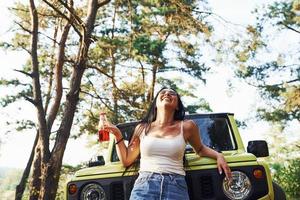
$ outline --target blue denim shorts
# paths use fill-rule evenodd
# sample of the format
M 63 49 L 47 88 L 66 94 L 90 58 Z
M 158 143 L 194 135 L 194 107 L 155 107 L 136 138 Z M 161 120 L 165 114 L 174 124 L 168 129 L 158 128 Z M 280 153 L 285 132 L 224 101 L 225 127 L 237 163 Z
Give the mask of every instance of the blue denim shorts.
M 138 177 L 135 182 L 134 186 L 131 192 L 130 200 L 189 200 L 188 190 L 187 185 L 185 180 L 185 176 L 176 174 L 163 174 L 151 172 L 140 172 Z

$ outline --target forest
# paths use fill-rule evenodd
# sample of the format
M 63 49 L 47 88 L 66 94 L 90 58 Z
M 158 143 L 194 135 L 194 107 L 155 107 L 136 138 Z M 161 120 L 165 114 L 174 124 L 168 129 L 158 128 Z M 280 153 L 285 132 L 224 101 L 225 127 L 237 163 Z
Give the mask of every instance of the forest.
M 69 140 L 96 133 L 99 112 L 105 110 L 110 121 L 115 124 L 141 119 L 153 98 L 155 91 L 163 86 L 175 88 L 183 98 L 188 113 L 207 112 L 215 112 L 208 100 L 202 97 L 198 90 L 200 85 L 204 87 L 209 76 L 217 71 L 231 71 L 227 87 L 233 93 L 238 82 L 254 87 L 262 101 L 252 111 L 251 118 L 238 120 L 239 127 L 246 129 L 250 119 L 252 123 L 263 121 L 272 127 L 268 132 L 270 155 L 267 159 L 270 164 L 274 178 L 284 189 L 289 199 L 300 199 L 300 135 L 289 136 L 290 126 L 299 133 L 300 101 L 300 0 L 269 1 L 265 4 L 260 4 L 252 11 L 255 21 L 246 25 L 234 24 L 214 12 L 207 0 L 145 0 L 141 1 L 109 0 L 87 0 L 83 1 L 71 0 L 25 0 L 14 3 L 9 9 L 14 18 L 9 31 L 12 36 L 10 41 L 0 39 L 0 50 L 8 52 L 23 52 L 27 61 L 13 70 L 19 75 L 11 79 L 1 76 L 0 88 L 6 88 L 6 93 L 1 93 L 0 100 L 1 110 L 14 105 L 22 114 L 14 120 L 6 119 L 6 134 L 18 134 L 30 131 L 35 134 L 31 154 L 25 155 L 28 159 L 25 169 L 10 169 L 0 168 L 0 199 L 64 199 L 63 193 L 65 181 L 84 164 L 73 166 L 62 163 Z M 281 45 L 292 39 L 292 45 L 286 50 L 273 46 L 278 39 Z M 91 141 L 90 146 L 99 146 L 99 152 L 106 147 Z M 34 117 L 26 113 L 27 107 L 36 115 Z M 0 156 L 2 142 L 0 137 Z

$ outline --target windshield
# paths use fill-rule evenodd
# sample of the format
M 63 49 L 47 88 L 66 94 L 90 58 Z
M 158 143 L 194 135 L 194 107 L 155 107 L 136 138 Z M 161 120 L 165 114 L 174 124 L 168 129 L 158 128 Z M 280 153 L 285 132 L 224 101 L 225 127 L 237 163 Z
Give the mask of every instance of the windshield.
M 201 137 L 202 142 L 207 146 L 214 149 L 219 152 L 223 151 L 227 151 L 236 149 L 236 144 L 226 115 L 219 116 L 217 115 L 190 115 L 186 117 L 193 120 L 197 125 L 199 129 Z M 125 140 L 130 140 L 132 134 L 137 123 L 129 123 L 125 124 L 119 126 L 123 134 Z M 116 151 L 115 146 L 114 146 L 112 158 L 112 161 L 119 161 Z M 193 152 L 192 147 L 188 144 L 186 148 L 186 153 L 190 153 Z
M 218 117 L 202 117 L 204 118 L 199 118 L 193 119 L 194 121 L 197 125 L 200 131 L 201 139 L 202 141 L 205 145 L 218 151 L 225 151 L 232 150 L 236 149 L 236 147 L 232 132 L 228 122 L 228 118 Z

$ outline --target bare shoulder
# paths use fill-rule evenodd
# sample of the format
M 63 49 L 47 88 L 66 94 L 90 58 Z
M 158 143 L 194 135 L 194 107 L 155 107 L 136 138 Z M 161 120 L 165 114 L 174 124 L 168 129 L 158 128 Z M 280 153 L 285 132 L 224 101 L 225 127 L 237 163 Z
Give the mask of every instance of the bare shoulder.
M 146 125 L 144 123 L 140 123 L 138 124 L 137 124 L 134 130 L 133 137 L 137 139 L 139 139 L 139 137 L 142 133 L 144 130 Z
M 184 123 L 183 126 L 184 134 L 186 139 L 187 139 L 194 133 L 198 130 L 197 124 L 192 120 L 184 120 L 183 123 Z
M 193 130 L 193 129 L 197 128 L 197 124 L 192 120 L 184 120 L 184 129 L 187 130 Z

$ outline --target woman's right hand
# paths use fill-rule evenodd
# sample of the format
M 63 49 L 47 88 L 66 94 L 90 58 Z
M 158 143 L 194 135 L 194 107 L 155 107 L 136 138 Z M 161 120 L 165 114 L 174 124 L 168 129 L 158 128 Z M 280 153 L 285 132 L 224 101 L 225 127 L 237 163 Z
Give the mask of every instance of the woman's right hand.
M 123 137 L 121 132 L 119 128 L 113 124 L 109 122 L 105 124 L 104 127 L 105 130 L 109 131 L 109 133 L 113 134 L 115 136 L 116 140 L 118 140 L 122 138 Z

